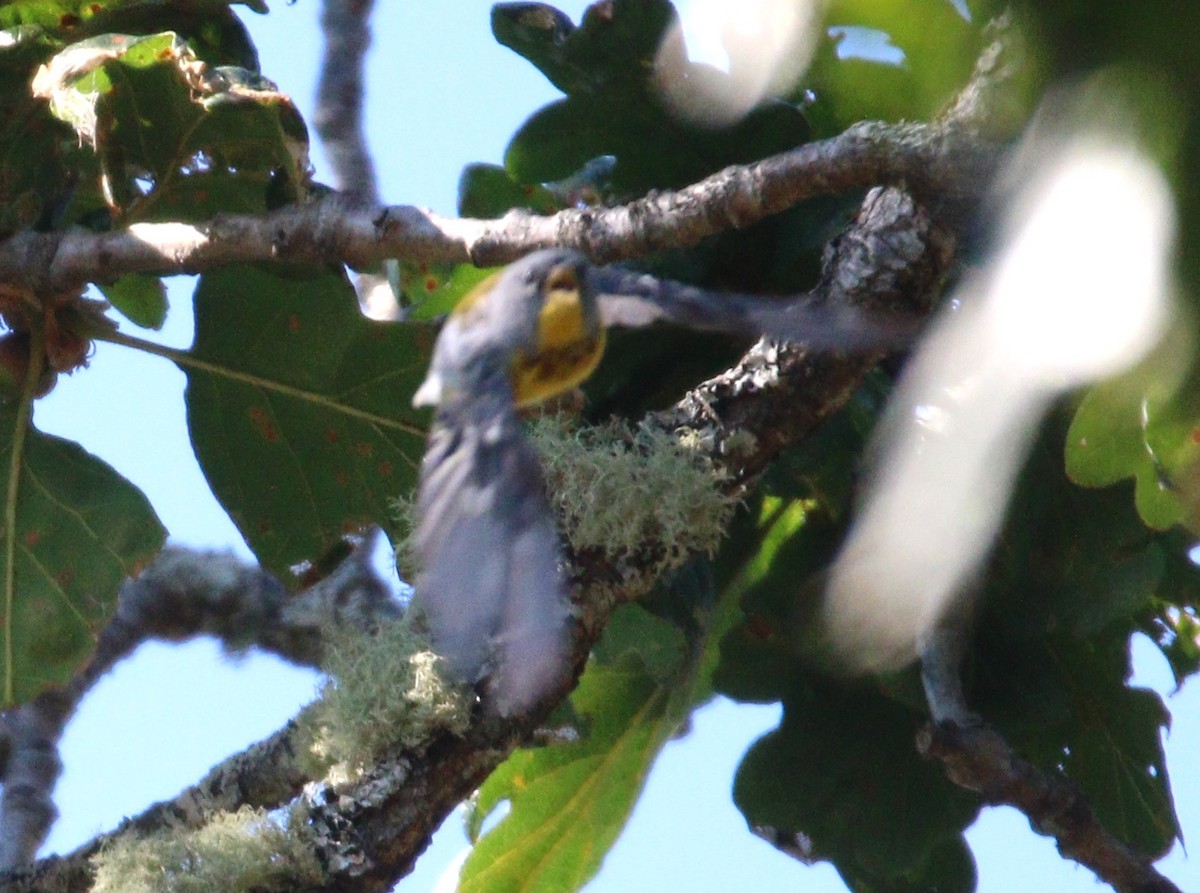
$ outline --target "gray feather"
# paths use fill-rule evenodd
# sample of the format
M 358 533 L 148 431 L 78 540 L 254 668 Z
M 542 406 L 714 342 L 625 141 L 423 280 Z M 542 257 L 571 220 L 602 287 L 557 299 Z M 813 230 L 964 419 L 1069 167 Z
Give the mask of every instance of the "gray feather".
M 483 387 L 468 405 L 451 403 L 441 406 L 424 464 L 419 499 L 419 521 L 416 544 L 423 564 L 416 581 L 415 605 L 425 618 L 435 647 L 455 673 L 470 683 L 492 676 L 492 705 L 503 715 L 526 709 L 549 691 L 565 671 L 569 604 L 559 566 L 559 544 L 535 452 L 527 441 L 508 394 Z
M 805 297 L 780 298 L 734 293 L 718 293 L 614 268 L 589 270 L 602 325 L 637 328 L 661 321 L 694 329 L 801 342 L 818 349 L 846 351 L 898 347 L 910 338 L 915 328 L 911 320 L 884 317 L 847 306 L 819 303 Z

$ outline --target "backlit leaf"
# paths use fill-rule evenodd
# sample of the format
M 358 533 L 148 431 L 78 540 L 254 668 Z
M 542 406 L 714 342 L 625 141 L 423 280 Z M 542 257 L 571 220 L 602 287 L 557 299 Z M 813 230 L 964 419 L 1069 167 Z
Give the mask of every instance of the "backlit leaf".
M 144 495 L 108 466 L 75 443 L 29 428 L 14 467 L 13 446 L 18 420 L 18 403 L 0 403 L 0 462 L 5 469 L 17 468 L 16 487 L 10 474 L 5 475 L 8 498 L 16 500 L 15 527 L 4 529 L 4 544 L 14 554 L 12 588 L 5 590 L 5 704 L 25 702 L 49 685 L 65 683 L 91 655 L 97 632 L 114 613 L 118 586 L 154 556 L 163 544 L 165 532 Z M 0 567 L 7 577 L 7 560 L 0 556 Z
M 485 818 L 504 801 L 511 802 L 511 812 L 477 842 L 461 874 L 460 893 L 564 893 L 581 888 L 597 871 L 603 858 L 622 829 L 660 749 L 677 729 L 684 715 L 669 686 L 663 685 L 633 650 L 613 645 L 615 659 L 610 663 L 594 661 L 571 697 L 572 708 L 586 719 L 582 741 L 519 751 L 492 773 L 479 792 L 468 816 L 468 834 L 478 838 Z M 673 639 L 678 669 L 682 644 L 677 631 L 634 606 L 623 609 L 629 623 L 640 626 L 643 637 L 662 641 L 665 649 Z

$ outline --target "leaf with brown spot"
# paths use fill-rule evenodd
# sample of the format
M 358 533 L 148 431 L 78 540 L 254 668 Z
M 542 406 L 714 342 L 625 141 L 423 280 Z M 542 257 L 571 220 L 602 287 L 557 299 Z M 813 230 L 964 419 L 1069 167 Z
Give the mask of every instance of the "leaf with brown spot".
M 0 554 L 0 579 L 4 579 L 3 637 L 2 644 L 5 706 L 25 702 L 49 686 L 66 682 L 93 652 L 95 634 L 115 610 L 118 586 L 159 552 L 166 533 L 144 495 L 109 466 L 75 443 L 37 431 L 21 413 L 26 403 L 0 402 L 0 461 L 8 471 L 5 481 L 6 515 L 3 528 L 4 549 Z
M 253 266 L 218 270 L 201 277 L 195 297 L 196 337 L 191 352 L 160 351 L 174 358 L 188 376 L 187 403 L 189 427 L 196 454 L 214 491 L 264 565 L 278 574 L 324 553 L 348 531 L 371 523 L 393 528 L 389 501 L 412 488 L 425 446 L 426 415 L 411 408 L 412 395 L 428 367 L 431 340 L 421 325 L 372 322 L 361 315 L 352 287 L 343 274 L 312 270 L 308 278 L 286 278 Z

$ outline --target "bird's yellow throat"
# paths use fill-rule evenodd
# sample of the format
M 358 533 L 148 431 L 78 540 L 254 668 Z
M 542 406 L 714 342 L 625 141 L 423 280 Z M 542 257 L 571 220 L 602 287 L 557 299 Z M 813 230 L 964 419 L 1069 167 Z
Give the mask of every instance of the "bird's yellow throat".
M 594 334 L 589 332 L 580 290 L 573 276 L 568 283 L 555 283 L 552 278 L 547 281 L 546 292 L 538 321 L 538 348 L 532 356 L 520 351 L 514 355 L 510 368 L 510 373 L 515 400 L 518 406 L 527 406 L 540 402 L 577 386 L 594 371 L 603 353 L 605 342 L 604 328 L 598 328 Z

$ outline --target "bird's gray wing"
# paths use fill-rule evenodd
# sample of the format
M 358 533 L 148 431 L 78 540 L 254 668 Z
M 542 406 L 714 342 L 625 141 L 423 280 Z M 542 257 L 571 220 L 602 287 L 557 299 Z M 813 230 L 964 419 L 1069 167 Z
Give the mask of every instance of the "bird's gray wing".
M 505 716 L 528 708 L 551 689 L 565 670 L 569 603 L 559 567 L 559 542 L 535 451 L 525 436 L 510 400 L 485 394 L 468 407 L 441 407 L 422 469 L 416 542 L 421 568 L 416 580 L 414 602 L 425 618 L 436 650 L 445 658 L 451 670 L 470 683 L 491 676 L 490 703 Z
M 601 321 L 605 325 L 638 327 L 661 321 L 696 329 L 802 342 L 818 349 L 843 350 L 863 350 L 898 347 L 908 341 L 915 329 L 914 321 L 871 314 L 857 308 L 815 302 L 803 297 L 793 300 L 735 293 L 712 292 L 691 286 L 657 280 L 649 276 L 611 269 L 598 271 L 593 287 Z

